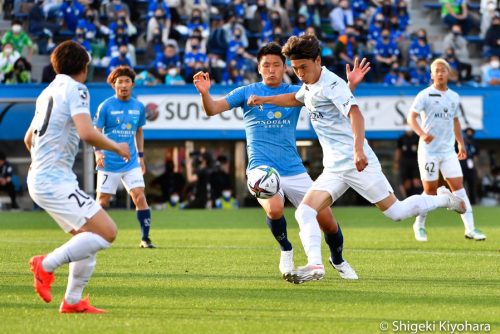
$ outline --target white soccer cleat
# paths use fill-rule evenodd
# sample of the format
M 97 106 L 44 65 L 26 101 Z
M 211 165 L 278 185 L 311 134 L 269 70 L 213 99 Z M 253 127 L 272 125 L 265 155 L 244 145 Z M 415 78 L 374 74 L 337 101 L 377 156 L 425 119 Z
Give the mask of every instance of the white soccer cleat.
M 472 230 L 465 233 L 465 238 L 468 239 L 479 241 L 483 241 L 486 240 L 486 235 L 481 232 L 480 230 L 476 229 Z
M 420 242 L 427 242 L 427 236 L 426 229 L 422 227 L 421 228 L 419 224 L 414 224 L 413 227 L 414 235 L 416 240 Z
M 315 265 L 307 265 L 300 267 L 295 270 L 289 275 L 283 278 L 290 283 L 299 284 L 309 281 L 316 280 L 320 280 L 324 278 L 325 274 L 325 270 L 323 264 L 319 264 Z
M 329 258 L 329 262 L 332 266 L 334 269 L 338 271 L 341 278 L 348 280 L 357 280 L 358 276 L 354 270 L 347 261 L 343 261 L 342 263 L 338 265 L 334 264 L 331 258 Z
M 452 210 L 458 212 L 456 213 L 462 214 L 466 212 L 466 206 L 464 201 L 459 197 L 450 192 L 445 186 L 442 186 L 437 189 L 437 194 L 440 195 L 444 195 L 448 197 L 449 201 L 448 210 Z
M 293 250 L 289 250 L 291 251 L 281 251 L 280 263 L 279 264 L 279 269 L 282 274 L 284 278 L 292 273 L 295 267 L 294 265 Z

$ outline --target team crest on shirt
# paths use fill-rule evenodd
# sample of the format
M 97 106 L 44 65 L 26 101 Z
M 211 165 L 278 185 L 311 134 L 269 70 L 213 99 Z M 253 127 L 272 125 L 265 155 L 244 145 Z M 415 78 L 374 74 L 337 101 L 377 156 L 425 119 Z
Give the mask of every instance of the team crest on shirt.
M 80 87 L 78 89 L 80 97 L 84 100 L 87 100 L 88 98 L 88 92 L 86 88 Z

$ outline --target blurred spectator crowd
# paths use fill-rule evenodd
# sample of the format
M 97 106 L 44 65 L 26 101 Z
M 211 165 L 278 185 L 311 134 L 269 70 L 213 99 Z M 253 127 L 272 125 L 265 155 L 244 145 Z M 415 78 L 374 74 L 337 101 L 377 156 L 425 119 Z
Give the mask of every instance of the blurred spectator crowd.
M 58 42 L 69 39 L 79 42 L 92 56 L 91 72 L 95 69 L 109 72 L 117 66 L 124 64 L 134 67 L 138 74 L 137 83 L 141 85 L 183 85 L 192 82 L 192 75 L 198 71 L 208 71 L 215 84 L 245 84 L 258 80 L 255 55 L 261 45 L 273 41 L 283 44 L 290 35 L 315 34 L 322 43 L 322 57 L 324 65 L 344 76 L 345 64 L 352 64 L 355 57 L 368 57 L 374 68 L 366 79 L 369 82 L 382 82 L 387 85 L 427 85 L 430 81 L 429 65 L 433 58 L 441 56 L 448 60 L 453 70 L 451 80 L 455 83 L 480 82 L 484 85 L 500 85 L 500 14 L 498 0 L 482 0 L 479 8 L 480 16 L 470 12 L 467 0 L 440 0 L 442 24 L 449 27 L 441 50 L 434 50 L 428 40 L 426 29 L 413 30 L 406 0 L 265 0 L 235 1 L 219 0 L 63 0 L 38 0 L 31 2 L 16 0 L 3 0 L 4 14 L 12 23 L 11 28 L 1 37 L 0 80 L 5 83 L 21 83 L 33 81 L 30 75 L 30 63 L 35 43 L 38 54 L 49 54 Z M 484 62 L 480 78 L 473 78 L 468 49 L 469 36 L 481 39 Z M 50 81 L 54 74 L 47 67 L 43 81 Z M 297 79 L 289 69 L 285 80 L 296 83 Z

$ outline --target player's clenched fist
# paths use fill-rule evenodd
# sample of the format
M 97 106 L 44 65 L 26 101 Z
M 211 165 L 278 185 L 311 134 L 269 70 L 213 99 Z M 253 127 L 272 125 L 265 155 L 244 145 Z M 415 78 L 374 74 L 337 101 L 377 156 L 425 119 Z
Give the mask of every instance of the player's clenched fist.
M 249 106 L 253 106 L 262 105 L 263 103 L 263 99 L 260 97 L 255 95 L 251 95 L 248 99 L 247 103 Z
M 125 159 L 123 160 L 129 161 L 131 156 L 129 146 L 127 143 L 117 143 L 117 148 L 116 153 L 123 157 Z

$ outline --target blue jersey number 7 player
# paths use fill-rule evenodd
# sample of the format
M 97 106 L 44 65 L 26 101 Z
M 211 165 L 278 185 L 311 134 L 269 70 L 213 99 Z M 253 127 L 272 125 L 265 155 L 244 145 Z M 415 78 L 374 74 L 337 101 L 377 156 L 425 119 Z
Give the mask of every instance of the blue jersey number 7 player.
M 271 43 L 262 47 L 258 54 L 258 69 L 263 81 L 235 89 L 223 98 L 215 99 L 210 95 L 210 78 L 208 73 L 198 72 L 194 77 L 194 83 L 201 96 L 203 106 L 207 115 L 213 116 L 236 107 L 242 107 L 244 111 L 244 121 L 247 143 L 248 164 L 247 172 L 261 165 L 267 165 L 276 169 L 281 177 L 281 188 L 278 194 L 269 199 L 257 199 L 266 213 L 266 222 L 275 238 L 280 245 L 281 253 L 279 268 L 284 278 L 288 278 L 294 270 L 293 252 L 291 244 L 287 237 L 287 224 L 283 214 L 285 195 L 294 206 L 298 206 L 312 183 L 311 178 L 306 172 L 296 148 L 296 139 L 295 132 L 301 107 L 285 108 L 267 104 L 261 108 L 248 106 L 246 102 L 251 95 L 269 96 L 288 93 L 296 93 L 301 87 L 282 83 L 286 67 L 285 58 L 281 52 L 281 46 L 275 43 Z M 330 262 L 343 279 L 358 279 L 357 274 L 342 257 L 343 243 L 342 230 L 335 220 L 329 207 L 327 207 L 317 213 L 319 224 L 311 224 L 301 226 L 300 237 L 310 263 L 315 263 L 319 261 L 315 247 L 319 249 L 321 244 L 321 235 L 320 226 L 324 233 L 324 238 L 331 252 Z M 356 65 L 352 72 L 348 69 L 348 76 L 353 87 L 360 82 L 369 69 L 369 65 L 363 62 L 360 66 Z M 314 239 L 314 244 L 308 241 Z
M 144 156 L 144 144 L 143 127 L 146 123 L 144 105 L 132 96 L 133 87 L 136 74 L 129 66 L 119 66 L 110 73 L 107 80 L 115 91 L 115 95 L 102 102 L 99 106 L 94 121 L 96 129 L 103 132 L 105 136 L 119 142 L 126 143 L 130 146 L 131 159 L 126 162 L 115 153 L 108 151 L 95 150 L 96 162 L 98 171 L 97 180 L 97 199 L 102 207 L 108 207 L 110 199 L 114 195 L 121 180 L 136 207 L 136 215 L 140 225 L 142 234 L 140 248 L 155 248 L 149 236 L 151 221 L 151 212 L 145 197 L 145 186 L 143 176 L 145 171 Z

